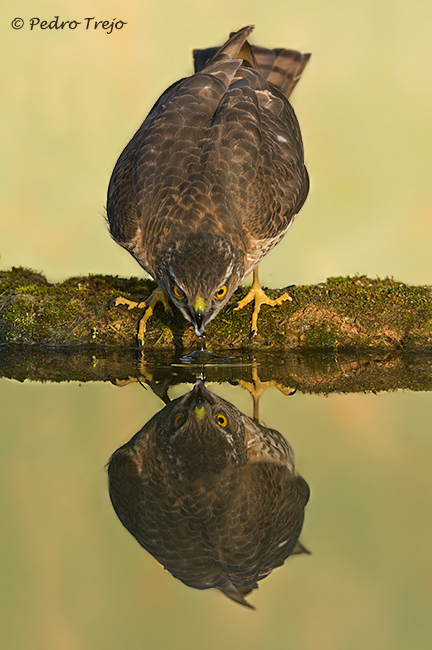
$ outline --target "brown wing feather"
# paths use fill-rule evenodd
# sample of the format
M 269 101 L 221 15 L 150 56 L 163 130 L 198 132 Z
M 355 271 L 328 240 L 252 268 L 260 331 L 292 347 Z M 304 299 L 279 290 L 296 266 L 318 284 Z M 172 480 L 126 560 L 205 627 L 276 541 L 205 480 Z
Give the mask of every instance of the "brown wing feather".
M 109 187 L 107 213 L 113 237 L 133 254 L 146 270 L 154 276 L 154 261 L 160 247 L 169 238 L 174 239 L 185 231 L 195 232 L 202 227 L 208 232 L 225 233 L 236 247 L 245 251 L 250 269 L 282 237 L 306 198 L 308 190 L 308 178 L 303 159 L 303 147 L 298 123 L 293 110 L 287 99 L 309 57 L 293 51 L 250 47 L 246 40 L 253 27 L 249 26 L 233 34 L 222 47 L 194 52 L 197 73 L 175 84 L 162 95 L 117 162 Z
M 148 266 L 147 260 L 142 247 L 142 233 L 140 223 L 140 212 L 136 197 L 136 162 L 140 151 L 144 145 L 144 137 L 154 120 L 158 116 L 164 105 L 174 93 L 177 86 L 181 84 L 180 80 L 167 89 L 155 104 L 145 120 L 121 154 L 114 168 L 108 188 L 107 207 L 107 216 L 112 237 L 122 246 L 130 251 L 147 272 L 151 272 Z

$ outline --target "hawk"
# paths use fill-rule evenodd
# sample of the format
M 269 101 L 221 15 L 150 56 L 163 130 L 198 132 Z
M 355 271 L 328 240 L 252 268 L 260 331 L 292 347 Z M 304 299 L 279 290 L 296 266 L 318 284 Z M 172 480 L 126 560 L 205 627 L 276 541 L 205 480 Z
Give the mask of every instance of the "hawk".
M 296 472 L 292 447 L 278 431 L 264 427 L 242 413 L 234 406 L 206 389 L 203 381 L 199 380 L 189 393 L 169 403 L 146 424 L 135 436 L 112 455 L 108 466 L 109 492 L 114 509 L 125 529 L 174 576 L 187 585 L 199 589 L 216 588 L 236 602 L 252 608 L 244 597 L 258 587 L 258 582 L 268 576 L 274 568 L 281 566 L 289 556 L 309 552 L 299 540 L 304 520 L 305 507 L 309 498 L 308 483 Z
M 145 302 L 137 303 L 119 297 L 116 302 L 147 308 L 138 326 L 138 343 L 143 346 L 146 323 L 158 299 L 170 310 L 168 298 L 192 324 L 198 337 L 204 334 L 206 326 L 225 305 L 244 278 L 253 271 L 254 279 L 251 291 L 235 308 L 240 309 L 254 299 L 251 336 L 257 332 L 257 319 L 261 304 L 277 305 L 292 298 L 286 293 L 274 300 L 268 298 L 259 285 L 257 264 L 283 237 L 305 201 L 309 187 L 299 123 L 288 99 L 310 57 L 297 51 L 251 46 L 246 40 L 254 27 L 248 26 L 231 35 L 222 47 L 194 51 L 195 73 L 173 84 L 160 97 L 117 161 L 109 184 L 107 206 L 107 213 L 111 234 L 159 284 L 158 288 Z

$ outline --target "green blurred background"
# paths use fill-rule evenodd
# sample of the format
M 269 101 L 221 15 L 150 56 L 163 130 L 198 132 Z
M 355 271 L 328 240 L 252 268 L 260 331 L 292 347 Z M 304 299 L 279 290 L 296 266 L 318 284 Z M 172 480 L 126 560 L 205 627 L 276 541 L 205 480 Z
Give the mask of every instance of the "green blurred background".
M 288 46 L 314 54 L 292 98 L 302 128 L 311 183 L 310 197 L 290 233 L 262 265 L 263 281 L 271 286 L 321 281 L 330 275 L 363 273 L 393 277 L 409 283 L 431 283 L 432 134 L 430 118 L 432 111 L 432 3 L 426 0 L 353 0 L 260 1 L 254 0 L 117 1 L 25 0 L 17 4 L 7 0 L 1 7 L 0 26 L 4 57 L 1 73 L 1 118 L 2 122 L 0 264 L 4 268 L 20 264 L 45 272 L 51 281 L 89 272 L 130 275 L 142 273 L 132 257 L 111 241 L 103 218 L 107 184 L 116 159 L 161 92 L 175 80 L 192 72 L 191 49 L 222 43 L 230 31 L 251 23 L 256 25 L 251 41 L 264 46 Z M 122 19 L 128 25 L 110 34 L 92 29 L 29 31 L 28 20 L 33 17 L 50 20 L 57 14 L 62 19 Z M 10 23 L 17 15 L 27 22 L 22 30 L 13 30 Z

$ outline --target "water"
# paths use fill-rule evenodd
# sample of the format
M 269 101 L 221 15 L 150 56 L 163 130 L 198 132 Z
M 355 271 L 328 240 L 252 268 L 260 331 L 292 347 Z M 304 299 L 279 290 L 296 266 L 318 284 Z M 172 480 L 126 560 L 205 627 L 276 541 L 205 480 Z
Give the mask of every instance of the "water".
M 430 360 L 426 357 L 271 357 L 234 356 L 231 360 L 206 366 L 159 357 L 142 364 L 116 353 L 107 358 L 100 353 L 39 356 L 29 351 L 11 361 L 2 355 L 0 367 L 9 378 L 0 380 L 0 403 L 2 426 L 2 596 L 2 647 L 17 649 L 164 648 L 274 647 L 317 648 L 429 648 L 432 637 L 430 614 L 432 604 L 430 554 L 432 536 L 430 470 L 431 446 L 431 392 L 401 391 L 401 387 L 430 378 Z M 311 554 L 294 555 L 259 583 L 259 589 L 246 597 L 256 611 L 240 606 L 215 589 L 199 590 L 186 586 L 163 569 L 118 520 L 109 499 L 106 466 L 108 459 L 170 401 L 188 393 L 201 375 L 207 376 L 206 388 L 249 419 L 258 414 L 260 422 L 282 434 L 294 451 L 296 470 L 309 485 L 311 493 L 300 538 Z M 262 394 L 257 408 L 245 384 L 274 381 Z M 342 390 L 379 390 L 386 382 L 398 390 L 374 394 Z

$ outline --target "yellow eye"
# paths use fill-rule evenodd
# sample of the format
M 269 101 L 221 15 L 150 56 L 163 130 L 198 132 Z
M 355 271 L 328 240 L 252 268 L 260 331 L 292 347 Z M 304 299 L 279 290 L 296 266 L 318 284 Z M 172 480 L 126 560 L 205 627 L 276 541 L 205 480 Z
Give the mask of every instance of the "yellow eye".
M 185 294 L 184 293 L 179 287 L 175 285 L 173 288 L 173 292 L 175 296 L 179 299 L 183 299 Z
M 215 298 L 220 300 L 221 299 L 226 295 L 227 291 L 227 286 L 225 285 L 221 286 L 215 295 Z
M 183 423 L 185 421 L 185 417 L 184 414 L 179 414 L 175 416 L 174 421 L 174 426 L 176 427 L 180 427 Z
M 218 412 L 215 416 L 215 419 L 220 426 L 224 428 L 227 426 L 227 419 L 223 414 L 219 413 Z

